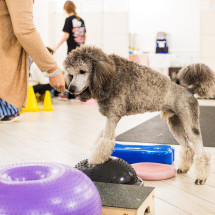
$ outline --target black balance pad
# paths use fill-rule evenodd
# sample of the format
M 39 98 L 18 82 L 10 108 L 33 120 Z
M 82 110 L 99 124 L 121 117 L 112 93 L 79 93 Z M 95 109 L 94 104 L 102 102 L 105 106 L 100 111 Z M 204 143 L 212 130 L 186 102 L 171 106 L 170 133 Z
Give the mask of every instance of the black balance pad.
M 90 166 L 89 167 L 88 160 L 86 159 L 78 163 L 75 167 L 76 168 L 83 172 L 89 177 L 90 177 L 92 181 L 97 182 L 114 183 L 119 184 L 142 185 L 142 181 L 138 178 L 136 173 L 132 166 L 125 161 L 119 158 L 113 157 L 111 157 L 108 161 L 102 164 L 99 164 L 95 166 Z

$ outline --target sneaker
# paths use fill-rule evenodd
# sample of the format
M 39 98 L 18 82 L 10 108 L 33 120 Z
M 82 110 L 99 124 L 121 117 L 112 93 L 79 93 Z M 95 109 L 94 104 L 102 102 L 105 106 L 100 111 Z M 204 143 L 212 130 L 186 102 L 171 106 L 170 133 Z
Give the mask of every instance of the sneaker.
M 6 116 L 0 120 L 0 123 L 6 123 L 4 124 L 8 123 L 11 123 L 16 121 L 20 119 L 21 117 L 19 113 L 16 113 L 16 114 L 8 116 Z

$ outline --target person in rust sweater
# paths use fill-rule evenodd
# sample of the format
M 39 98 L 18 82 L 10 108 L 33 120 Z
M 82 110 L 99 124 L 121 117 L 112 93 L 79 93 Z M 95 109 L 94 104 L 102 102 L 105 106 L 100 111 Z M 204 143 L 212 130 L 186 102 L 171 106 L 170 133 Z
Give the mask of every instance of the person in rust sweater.
M 39 34 L 36 30 L 33 21 L 33 0 L 0 0 L 0 99 L 19 108 L 25 107 L 27 100 L 29 70 L 29 54 L 42 72 L 47 72 L 49 79 L 50 85 L 57 90 L 61 92 L 65 92 L 65 83 L 63 75 L 60 69 L 52 56 L 48 51 L 43 43 Z

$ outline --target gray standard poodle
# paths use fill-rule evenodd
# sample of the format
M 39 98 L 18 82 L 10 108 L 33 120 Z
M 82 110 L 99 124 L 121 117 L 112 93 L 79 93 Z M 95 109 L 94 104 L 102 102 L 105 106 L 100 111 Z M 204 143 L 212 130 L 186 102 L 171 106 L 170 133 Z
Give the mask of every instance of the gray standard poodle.
M 94 165 L 102 163 L 108 160 L 114 147 L 115 141 L 115 129 L 121 117 L 129 115 L 148 112 L 161 111 L 162 119 L 167 119 L 170 131 L 181 146 L 181 155 L 178 173 L 186 173 L 194 162 L 196 170 L 196 184 L 204 184 L 209 174 L 209 170 L 210 156 L 204 151 L 199 121 L 199 107 L 198 102 L 194 95 L 195 94 L 201 97 L 213 97 L 215 94 L 215 73 L 210 70 L 210 68 L 203 64 L 194 64 L 184 68 L 179 72 L 178 77 L 182 86 L 175 84 L 167 77 L 149 68 L 127 60 L 114 54 L 108 55 L 98 48 L 87 46 L 82 46 L 72 51 L 67 57 L 64 63 L 66 74 L 66 82 L 70 93 L 77 95 L 83 101 L 93 98 L 97 100 L 100 112 L 107 118 L 105 129 L 102 131 L 95 144 L 89 162 Z

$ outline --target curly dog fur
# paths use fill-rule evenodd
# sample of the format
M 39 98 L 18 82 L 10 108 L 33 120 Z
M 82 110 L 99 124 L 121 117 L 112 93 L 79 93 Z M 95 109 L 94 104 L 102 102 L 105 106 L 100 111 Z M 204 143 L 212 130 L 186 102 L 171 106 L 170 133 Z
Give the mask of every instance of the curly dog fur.
M 180 144 L 182 148 L 181 162 L 177 173 L 184 173 L 188 171 L 193 162 L 196 169 L 196 184 L 204 184 L 209 174 L 209 155 L 204 151 L 199 123 L 199 107 L 198 102 L 193 94 L 198 94 L 205 97 L 215 95 L 215 75 L 206 65 L 200 64 L 195 64 L 182 69 L 179 73 L 179 80 L 186 88 L 175 84 L 167 77 L 147 67 L 145 67 L 113 54 L 108 56 L 99 48 L 87 46 L 82 46 L 72 51 L 67 57 L 64 64 L 67 73 L 66 82 L 71 93 L 78 95 L 83 102 L 91 98 L 96 99 L 98 103 L 100 112 L 107 117 L 106 125 L 104 130 L 100 135 L 93 149 L 92 155 L 89 160 L 91 164 L 98 164 L 107 161 L 112 152 L 115 142 L 115 129 L 120 118 L 127 115 L 148 112 L 161 111 L 162 119 L 167 119 L 170 130 L 175 138 Z

